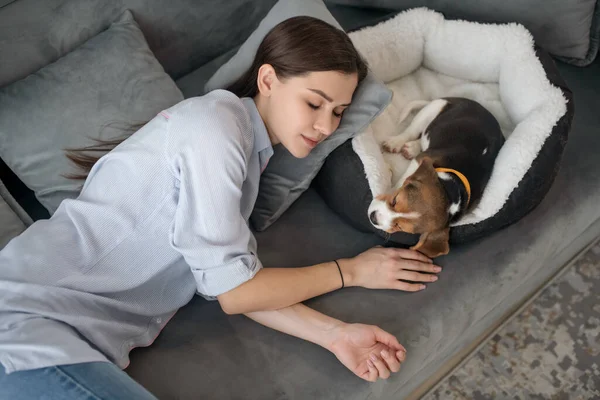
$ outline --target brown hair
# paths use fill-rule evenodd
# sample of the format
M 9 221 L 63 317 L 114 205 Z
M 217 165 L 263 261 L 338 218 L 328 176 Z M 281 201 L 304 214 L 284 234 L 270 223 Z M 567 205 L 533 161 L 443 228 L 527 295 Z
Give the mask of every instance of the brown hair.
M 283 79 L 305 75 L 311 72 L 326 71 L 336 71 L 348 74 L 358 73 L 358 82 L 362 81 L 367 74 L 368 70 L 366 62 L 357 51 L 346 33 L 323 21 L 312 17 L 304 16 L 289 18 L 275 26 L 265 37 L 258 48 L 253 64 L 239 79 L 230 85 L 227 89 L 240 97 L 255 97 L 258 92 L 257 81 L 259 68 L 264 64 L 270 64 L 274 69 L 279 79 Z
M 258 92 L 257 81 L 259 68 L 264 64 L 270 64 L 274 69 L 279 79 L 283 79 L 306 75 L 312 72 L 327 71 L 336 71 L 348 74 L 357 74 L 359 83 L 364 79 L 368 71 L 367 64 L 358 52 L 345 32 L 319 19 L 306 16 L 301 16 L 288 19 L 280 23 L 270 30 L 259 46 L 254 60 L 250 68 L 236 81 L 226 88 L 239 97 L 255 97 Z M 110 140 L 95 140 L 97 144 L 81 148 L 66 149 L 66 156 L 84 172 L 80 174 L 68 175 L 72 179 L 86 179 L 88 173 L 92 167 L 102 155 L 106 154 L 145 124 L 145 123 L 118 128 L 125 133 L 121 138 Z

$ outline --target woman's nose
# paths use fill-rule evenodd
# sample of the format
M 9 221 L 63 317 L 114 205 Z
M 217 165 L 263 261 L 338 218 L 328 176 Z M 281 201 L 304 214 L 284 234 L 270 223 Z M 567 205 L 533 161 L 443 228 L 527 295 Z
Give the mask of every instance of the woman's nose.
M 317 131 L 326 136 L 328 136 L 332 134 L 335 129 L 335 121 L 331 118 L 323 117 L 318 119 L 315 123 L 314 127 Z

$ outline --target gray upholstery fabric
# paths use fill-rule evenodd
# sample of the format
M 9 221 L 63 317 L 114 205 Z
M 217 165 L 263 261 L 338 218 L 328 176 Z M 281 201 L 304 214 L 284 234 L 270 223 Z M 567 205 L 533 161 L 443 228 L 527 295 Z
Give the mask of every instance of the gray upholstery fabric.
M 329 137 L 309 154 L 306 158 L 298 159 L 293 156 L 281 145 L 274 146 L 274 154 L 261 177 L 260 190 L 251 218 L 252 226 L 261 232 L 277 220 L 302 193 L 308 188 L 329 154 L 344 142 L 363 130 L 391 101 L 391 91 L 370 72 L 356 90 L 351 106 L 345 111 L 339 127 L 334 134 Z M 340 25 L 333 17 L 321 0 L 304 0 L 300 2 L 293 0 L 279 0 L 265 18 L 232 58 L 215 72 L 205 86 L 206 91 L 227 87 L 243 74 L 251 65 L 257 50 L 264 36 L 278 23 L 293 16 L 306 15 L 321 19 L 341 29 Z
M 257 50 L 265 35 L 277 24 L 289 18 L 302 15 L 309 16 L 323 20 L 329 24 L 341 29 L 340 25 L 334 18 L 326 7 L 322 0 L 305 0 L 301 3 L 294 0 L 279 0 L 273 7 L 259 25 L 244 42 L 239 50 L 229 61 L 219 68 L 206 84 L 206 92 L 216 89 L 221 89 L 226 87 L 233 82 L 249 69 L 255 56 Z
M 239 48 L 239 46 L 237 46 L 194 71 L 184 76 L 175 82 L 182 92 L 185 98 L 196 96 L 202 96 L 205 92 L 205 86 L 208 81 L 220 67 L 235 55 Z
M 236 46 L 195 70 L 178 79 L 176 83 L 181 90 L 185 98 L 201 95 L 205 92 L 204 88 L 206 84 L 219 68 L 233 57 L 238 51 L 240 46 Z M 327 7 L 337 22 L 341 25 L 344 30 L 349 31 L 362 27 L 367 22 L 378 20 L 393 15 L 390 11 L 375 9 L 361 9 L 357 8 L 332 5 L 327 5 Z
M 3 57 L 0 66 L 0 87 L 19 79 L 23 78 L 71 51 L 106 28 L 121 15 L 125 9 L 130 9 L 145 35 L 151 50 L 169 75 L 177 79 L 206 63 L 244 41 L 277 0 L 238 0 L 225 2 L 221 0 L 172 0 L 168 2 L 161 0 L 19 0 L 2 8 L 0 15 L 0 55 L 10 54 L 10 57 Z
M 5 6 L 14 1 L 16 0 L 0 0 L 0 8 Z
M 326 0 L 328 4 L 349 5 L 370 8 L 382 8 L 392 10 L 405 10 L 409 8 L 424 6 L 445 13 L 448 18 L 456 18 L 486 22 L 520 22 L 531 31 L 537 43 L 543 48 L 554 55 L 560 56 L 566 61 L 582 66 L 591 63 L 597 54 L 600 35 L 598 0 L 565 1 L 561 0 L 511 0 L 499 2 L 495 0 L 466 0 L 460 1 L 442 0 Z
M 272 7 L 276 0 L 237 0 L 233 2 L 222 2 L 218 0 L 174 0 L 168 3 L 158 0 L 19 0 L 2 8 L 0 15 L 0 54 L 11 54 L 10 58 L 0 57 L 0 88 L 33 72 L 71 51 L 104 29 L 127 8 L 131 9 L 141 27 L 152 51 L 166 70 L 177 82 L 185 97 L 202 94 L 205 83 L 220 66 L 229 59 Z M 384 10 L 374 10 L 362 11 L 356 8 L 332 6 L 332 12 L 346 30 L 351 29 L 390 13 Z M 14 195 L 33 218 L 46 218 L 49 212 L 39 205 L 33 194 L 22 183 L 11 186 Z M 0 160 L 0 178 L 4 179 L 12 174 Z
M 431 375 L 445 361 L 477 337 L 498 318 L 526 297 L 595 237 L 600 236 L 600 172 L 596 156 L 600 148 L 600 116 L 595 109 L 600 91 L 600 62 L 592 66 L 585 69 L 560 64 L 560 71 L 575 94 L 576 112 L 571 136 L 563 157 L 561 170 L 549 194 L 535 210 L 517 223 L 482 240 L 453 248 L 451 254 L 437 261 L 444 267 L 439 281 L 417 294 L 349 288 L 308 301 L 308 305 L 342 320 L 376 324 L 394 333 L 408 349 L 408 359 L 401 371 L 385 383 L 369 384 L 354 377 L 333 356 L 317 346 L 265 328 L 241 316 L 225 316 L 217 304 L 196 299 L 178 313 L 150 348 L 133 350 L 132 363 L 127 372 L 162 399 L 222 398 L 237 399 L 365 399 L 369 398 L 402 399 Z M 272 227 L 258 234 L 259 255 L 266 266 L 301 266 L 355 254 L 377 243 L 373 236 L 353 230 L 327 208 L 313 189 L 309 189 Z
M 94 143 L 90 138 L 108 139 L 122 136 L 123 132 L 116 129 L 117 124 L 102 130 L 103 125 L 118 122 L 133 123 L 147 121 L 160 111 L 180 101 L 182 96 L 172 79 L 167 75 L 148 48 L 143 35 L 130 13 L 126 11 L 111 27 L 52 64 L 22 80 L 0 89 L 0 156 L 15 173 L 30 189 L 34 190 L 39 201 L 52 213 L 63 199 L 77 197 L 82 182 L 68 179 L 62 175 L 80 172 L 65 157 L 64 148 L 86 146 Z
M 1 180 L 0 183 L 0 250 L 14 237 L 23 232 L 26 228 L 26 222 L 31 222 L 28 220 L 23 221 L 23 214 L 13 208 L 15 206 L 10 197 L 10 195 Z

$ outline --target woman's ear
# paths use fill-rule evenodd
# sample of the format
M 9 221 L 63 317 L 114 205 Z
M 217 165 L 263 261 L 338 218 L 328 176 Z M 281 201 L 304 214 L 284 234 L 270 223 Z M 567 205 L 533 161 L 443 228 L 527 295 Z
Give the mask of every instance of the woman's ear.
M 258 71 L 257 80 L 257 86 L 260 94 L 266 97 L 270 97 L 273 87 L 273 86 L 277 79 L 277 76 L 273 67 L 269 64 L 262 64 Z

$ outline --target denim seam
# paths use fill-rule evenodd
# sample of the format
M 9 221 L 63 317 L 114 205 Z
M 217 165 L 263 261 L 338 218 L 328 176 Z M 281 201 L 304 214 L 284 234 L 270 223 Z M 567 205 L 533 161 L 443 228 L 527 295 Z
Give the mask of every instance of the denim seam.
M 89 389 L 73 378 L 70 374 L 65 371 L 59 366 L 53 366 L 53 369 L 58 372 L 57 373 L 61 374 L 65 377 L 77 387 L 82 390 L 88 394 L 94 399 L 99 400 L 103 400 L 99 397 Z

